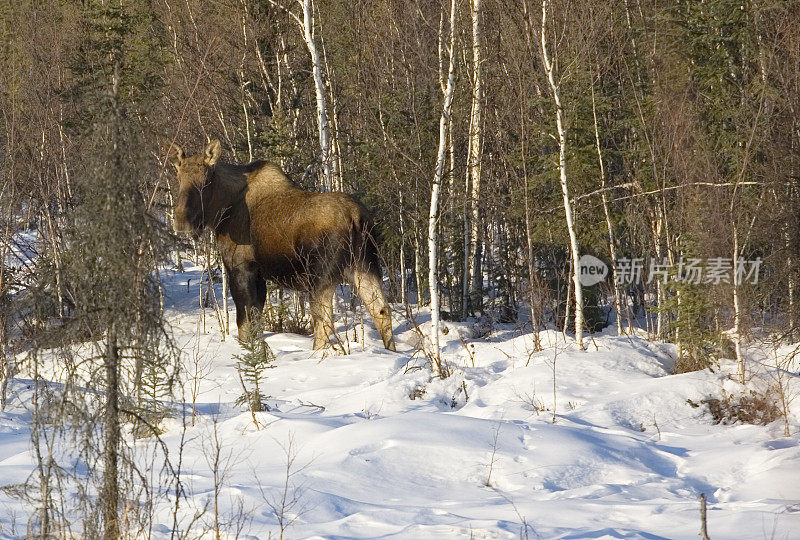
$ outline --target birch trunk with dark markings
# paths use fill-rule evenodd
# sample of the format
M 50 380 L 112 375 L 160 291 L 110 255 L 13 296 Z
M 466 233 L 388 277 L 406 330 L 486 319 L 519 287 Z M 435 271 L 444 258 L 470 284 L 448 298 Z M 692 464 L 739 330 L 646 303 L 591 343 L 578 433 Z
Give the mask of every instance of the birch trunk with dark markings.
M 450 13 L 450 28 L 448 54 L 449 58 L 449 66 L 446 85 L 443 90 L 443 103 L 439 126 L 439 141 L 436 166 L 431 189 L 431 198 L 428 225 L 429 274 L 429 283 L 431 314 L 431 322 L 430 337 L 432 348 L 432 370 L 435 375 L 442 375 L 441 365 L 439 332 L 440 328 L 439 296 L 437 272 L 438 256 L 438 234 L 437 227 L 439 215 L 439 200 L 440 188 L 444 173 L 447 152 L 448 132 L 448 126 L 450 122 L 455 80 L 455 40 L 456 0 L 451 0 Z M 440 66 L 442 62 L 443 48 L 441 44 L 444 40 L 443 29 L 443 24 L 440 24 L 439 37 Z M 443 74 L 439 75 L 444 78 Z
M 564 112 L 557 83 L 555 79 L 553 62 L 548 51 L 547 28 L 547 16 L 548 0 L 542 0 L 541 47 L 542 60 L 550 87 L 556 111 L 556 124 L 558 133 L 559 149 L 559 172 L 566 222 L 569 234 L 572 259 L 572 279 L 575 297 L 575 341 L 579 348 L 583 350 L 583 297 L 579 276 L 580 270 L 578 244 L 573 219 L 573 213 L 571 205 L 567 181 L 566 164 L 566 128 L 564 124 Z

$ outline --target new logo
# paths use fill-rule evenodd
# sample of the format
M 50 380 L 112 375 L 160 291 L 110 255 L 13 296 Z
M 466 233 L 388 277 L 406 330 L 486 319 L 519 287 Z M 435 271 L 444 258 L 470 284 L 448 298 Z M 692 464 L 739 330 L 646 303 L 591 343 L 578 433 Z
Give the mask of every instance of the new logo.
M 588 287 L 599 283 L 605 279 L 609 272 L 608 266 L 601 260 L 591 255 L 585 254 L 579 258 L 579 280 L 582 285 Z

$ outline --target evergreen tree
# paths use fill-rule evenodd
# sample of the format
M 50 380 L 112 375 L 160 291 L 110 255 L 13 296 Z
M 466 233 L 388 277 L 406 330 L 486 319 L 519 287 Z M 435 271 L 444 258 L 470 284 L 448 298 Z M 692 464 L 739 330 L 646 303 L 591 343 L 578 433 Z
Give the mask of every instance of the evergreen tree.
M 263 395 L 261 387 L 264 379 L 264 371 L 275 367 L 275 355 L 263 337 L 263 329 L 264 323 L 262 315 L 255 315 L 249 329 L 249 334 L 245 340 L 238 340 L 243 350 L 243 354 L 234 356 L 244 392 L 236 401 L 236 405 L 246 405 L 252 413 L 263 411 L 265 407 L 264 403 L 268 396 Z
M 137 408 L 148 402 L 129 397 L 132 390 L 140 396 L 142 372 L 166 374 L 170 346 L 163 325 L 156 265 L 166 259 L 169 246 L 163 223 L 154 217 L 141 190 L 151 172 L 141 115 L 156 103 L 160 68 L 158 30 L 144 5 L 119 2 L 89 2 L 80 4 L 84 37 L 71 65 L 74 83 L 64 97 L 74 115 L 71 124 L 73 136 L 80 141 L 80 155 L 73 156 L 76 176 L 75 189 L 74 226 L 66 231 L 63 273 L 73 311 L 64 329 L 64 339 L 71 340 L 78 333 L 96 343 L 98 351 L 92 384 L 105 395 L 101 408 L 85 398 L 86 414 L 96 419 L 104 436 L 97 442 L 91 435 L 79 451 L 90 463 L 97 459 L 103 463 L 97 485 L 99 498 L 84 500 L 87 531 L 102 531 L 102 538 L 116 538 L 133 525 L 121 522 L 120 504 L 122 483 L 133 477 L 125 453 L 122 426 L 126 418 L 137 418 L 152 426 L 145 410 Z M 160 384 L 151 377 L 149 386 Z

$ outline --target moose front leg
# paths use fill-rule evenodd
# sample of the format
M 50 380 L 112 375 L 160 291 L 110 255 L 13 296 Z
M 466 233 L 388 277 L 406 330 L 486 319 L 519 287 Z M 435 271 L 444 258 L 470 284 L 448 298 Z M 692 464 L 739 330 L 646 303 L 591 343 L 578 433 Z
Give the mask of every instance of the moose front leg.
M 266 283 L 259 275 L 255 262 L 248 262 L 229 268 L 225 265 L 229 275 L 230 289 L 236 307 L 237 317 L 238 337 L 241 342 L 250 339 L 250 325 L 255 318 L 261 315 L 266 299 Z

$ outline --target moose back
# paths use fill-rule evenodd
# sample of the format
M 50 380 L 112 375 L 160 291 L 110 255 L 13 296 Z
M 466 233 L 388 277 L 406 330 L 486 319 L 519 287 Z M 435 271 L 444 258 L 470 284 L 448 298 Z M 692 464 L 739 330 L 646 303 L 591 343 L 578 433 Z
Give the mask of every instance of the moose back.
M 222 146 L 216 140 L 209 143 L 202 154 L 189 157 L 176 144 L 172 149 L 179 185 L 174 214 L 174 227 L 177 232 L 199 233 L 206 226 L 215 231 L 236 309 L 239 339 L 247 339 L 254 314 L 262 311 L 266 297 L 266 280 L 271 280 L 281 286 L 309 293 L 314 330 L 314 349 L 330 344 L 330 335 L 333 331 L 333 297 L 337 285 L 345 281 L 354 287 L 369 311 L 387 349 L 394 350 L 390 311 L 381 289 L 381 272 L 377 245 L 372 233 L 372 222 L 366 209 L 352 196 L 342 193 L 319 193 L 302 190 L 295 186 L 277 165 L 263 161 L 240 165 L 218 162 Z

